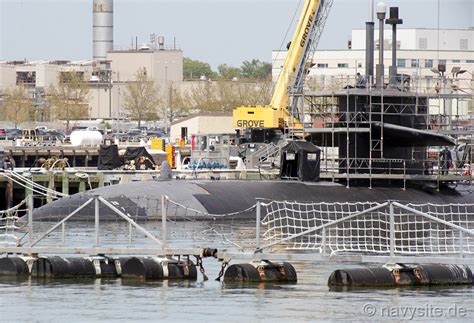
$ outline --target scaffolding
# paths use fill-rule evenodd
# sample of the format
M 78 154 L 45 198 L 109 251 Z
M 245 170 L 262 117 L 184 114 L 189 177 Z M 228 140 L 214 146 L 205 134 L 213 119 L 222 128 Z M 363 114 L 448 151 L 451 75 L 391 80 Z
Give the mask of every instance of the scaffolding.
M 393 180 L 402 183 L 404 189 L 409 181 L 430 181 L 436 183 L 438 190 L 442 183 L 462 183 L 472 186 L 472 176 L 471 167 L 473 158 L 474 124 L 473 97 L 474 79 L 457 79 L 409 76 L 399 79 L 396 85 L 376 88 L 370 78 L 363 86 L 357 86 L 356 77 L 322 77 L 308 79 L 302 95 L 304 104 L 298 108 L 303 112 L 300 118 L 304 126 L 304 135 L 322 148 L 321 178 L 336 181 L 345 181 L 348 187 L 352 181 L 366 181 L 370 187 L 377 181 Z M 409 129 L 413 134 L 413 138 L 421 138 L 412 143 L 394 143 L 393 131 L 403 132 Z M 444 156 L 442 152 L 443 138 L 452 138 L 456 144 L 455 148 L 450 150 L 451 158 Z M 422 136 L 431 136 L 426 145 L 421 143 Z M 291 134 L 291 128 L 286 131 Z

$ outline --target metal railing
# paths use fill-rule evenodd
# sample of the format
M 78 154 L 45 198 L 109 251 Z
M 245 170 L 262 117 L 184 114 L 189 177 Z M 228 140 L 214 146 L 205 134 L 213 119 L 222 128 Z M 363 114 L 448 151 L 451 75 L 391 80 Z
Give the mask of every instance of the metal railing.
M 296 202 L 259 200 L 245 210 L 224 214 L 211 214 L 180 204 L 163 195 L 156 203 L 156 208 L 152 217 L 146 206 L 135 204 L 131 207 L 123 204 L 117 199 L 106 199 L 98 195 L 91 195 L 79 205 L 74 206 L 59 216 L 50 216 L 54 223 L 46 221 L 44 217 L 33 217 L 33 195 L 27 201 L 28 211 L 24 218 L 15 217 L 11 222 L 15 244 L 0 244 L 0 254 L 12 253 L 21 254 L 154 255 L 201 255 L 203 244 L 223 249 L 222 258 L 285 259 L 298 255 L 316 259 L 325 258 L 364 261 L 359 257 L 367 257 L 365 261 L 376 261 L 382 256 L 384 261 L 411 257 L 417 261 L 453 261 L 474 262 L 474 204 L 404 204 L 396 201 L 378 202 L 300 203 Z M 87 237 L 84 241 L 76 237 L 82 234 Z M 73 237 L 66 246 L 66 237 Z M 85 210 L 90 218 L 83 218 Z M 118 231 L 120 224 L 126 225 Z M 103 229 L 108 220 L 109 226 Z
M 34 228 L 39 224 L 46 222 L 44 218 L 33 219 L 33 195 L 29 195 L 27 203 L 28 207 L 27 215 L 23 218 L 15 217 L 12 229 L 17 231 L 23 227 L 24 236 L 19 238 L 19 232 L 15 235 L 16 245 L 6 244 L 0 244 L 0 254 L 14 253 L 19 254 L 39 254 L 43 253 L 52 254 L 108 254 L 112 255 L 139 254 L 168 255 L 200 255 L 203 249 L 191 248 L 167 248 L 167 226 L 166 197 L 162 198 L 161 217 L 162 225 L 160 235 L 155 234 L 143 226 L 118 203 L 109 201 L 101 196 L 95 195 L 89 198 L 83 203 L 72 211 L 64 215 L 60 221 L 56 222 L 42 232 L 36 232 Z M 81 221 L 82 211 L 93 205 L 93 233 L 87 236 L 94 241 L 76 243 L 72 242 L 68 247 L 65 243 L 68 229 L 74 225 L 66 227 L 66 223 L 76 220 Z M 106 246 L 101 243 L 101 221 L 107 222 L 107 215 L 110 222 L 110 214 L 104 211 L 101 207 L 110 210 L 115 217 L 114 222 L 118 224 L 118 220 L 128 225 L 128 237 L 122 236 L 118 237 L 119 241 L 127 239 L 128 245 L 124 247 L 118 246 Z M 132 242 L 135 232 L 145 237 L 147 242 L 141 246 L 133 246 Z M 55 241 L 51 244 L 41 245 L 44 241 L 52 237 Z M 76 234 L 82 229 L 76 227 Z M 56 235 L 60 230 L 60 236 Z M 151 247 L 147 244 L 151 242 Z M 19 225 L 20 221 L 23 225 Z

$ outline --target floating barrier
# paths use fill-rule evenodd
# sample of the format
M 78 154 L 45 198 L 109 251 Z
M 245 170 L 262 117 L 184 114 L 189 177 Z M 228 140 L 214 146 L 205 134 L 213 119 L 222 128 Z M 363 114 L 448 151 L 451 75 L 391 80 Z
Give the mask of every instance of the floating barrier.
M 384 287 L 407 286 L 457 285 L 474 285 L 473 271 L 467 266 L 461 265 L 429 264 L 423 265 L 411 265 L 397 264 L 395 265 L 386 265 L 382 267 L 368 268 L 358 268 L 338 270 L 334 271 L 329 277 L 328 284 L 331 287 Z
M 17 257 L 4 257 L 0 258 L 0 276 L 12 276 L 25 275 L 29 275 L 29 269 L 27 263 L 23 258 Z
M 96 269 L 91 259 L 85 258 L 64 258 L 57 256 L 51 257 L 43 257 L 36 259 L 33 263 L 31 270 L 31 276 L 38 278 L 65 278 L 88 277 L 96 277 Z
M 0 258 L 0 276 L 13 276 L 30 275 L 36 278 L 69 278 L 100 277 L 111 277 L 136 278 L 148 280 L 174 279 L 179 280 L 196 280 L 198 275 L 196 265 L 187 258 L 184 260 L 176 259 L 169 257 L 138 257 L 114 259 L 101 256 L 79 258 L 81 257 L 67 258 L 56 256 L 35 258 L 29 257 L 4 257 Z M 208 249 L 209 256 L 215 254 L 216 250 Z
M 134 257 L 123 262 L 122 271 L 122 278 L 135 278 L 147 280 L 175 279 L 188 280 L 197 280 L 197 272 L 196 265 L 188 259 L 184 260 L 176 260 L 172 258 L 150 257 Z
M 241 264 L 234 264 L 228 267 L 224 275 L 224 282 L 297 282 L 297 272 L 291 264 L 286 262 L 278 264 L 267 262 L 255 264 L 251 263 Z

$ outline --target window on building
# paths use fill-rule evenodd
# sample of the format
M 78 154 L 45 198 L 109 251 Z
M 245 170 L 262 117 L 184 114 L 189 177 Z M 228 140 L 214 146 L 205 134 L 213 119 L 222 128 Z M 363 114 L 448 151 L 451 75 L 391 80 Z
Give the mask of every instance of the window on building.
M 474 64 L 474 60 L 466 60 L 466 63 L 469 64 Z
M 17 85 L 22 84 L 35 85 L 36 83 L 36 72 L 32 71 L 24 72 L 22 72 L 21 71 L 16 73 L 16 83 Z
M 426 50 L 428 46 L 427 45 L 427 38 L 419 38 L 419 49 L 425 50 L 425 48 Z
M 453 59 L 452 62 L 453 63 L 461 63 L 461 60 L 457 59 Z
M 338 68 L 348 68 L 349 66 L 349 64 L 347 63 L 338 63 Z
M 412 59 L 411 62 L 411 67 L 414 68 L 418 67 L 418 60 L 416 59 Z
M 397 66 L 401 68 L 407 67 L 406 66 L 406 60 L 404 59 L 397 59 Z
M 445 59 L 440 59 L 438 62 L 439 65 L 446 65 L 447 64 L 447 60 Z
M 460 39 L 460 49 L 463 50 L 468 50 L 468 39 Z
M 433 60 L 431 59 L 426 59 L 425 62 L 425 68 L 433 68 Z
M 317 66 L 317 68 L 328 68 L 328 64 L 326 63 L 318 63 Z

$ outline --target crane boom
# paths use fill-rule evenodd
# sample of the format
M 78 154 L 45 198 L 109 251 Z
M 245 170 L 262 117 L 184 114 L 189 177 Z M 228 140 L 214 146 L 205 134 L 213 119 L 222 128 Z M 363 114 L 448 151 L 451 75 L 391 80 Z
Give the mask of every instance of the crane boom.
M 333 0 L 305 0 L 305 2 L 282 69 L 280 73 L 270 105 L 256 106 L 246 106 L 235 108 L 233 115 L 234 128 L 283 128 L 291 124 L 295 128 L 303 128 L 298 119 L 297 106 L 297 100 L 293 99 L 289 103 L 289 94 L 302 92 L 305 77 L 307 73 L 307 63 L 311 52 L 313 52 L 318 42 Z

